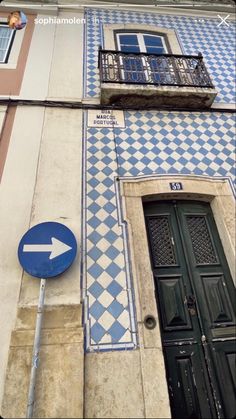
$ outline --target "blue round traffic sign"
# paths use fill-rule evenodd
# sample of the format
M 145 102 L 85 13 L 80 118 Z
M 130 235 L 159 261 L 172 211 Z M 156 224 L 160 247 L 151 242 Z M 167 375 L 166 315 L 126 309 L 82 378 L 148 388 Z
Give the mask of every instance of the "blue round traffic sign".
M 27 231 L 22 238 L 19 244 L 18 251 L 18 257 L 21 265 L 27 273 L 35 277 L 44 278 L 54 277 L 62 273 L 71 265 L 75 258 L 77 250 L 77 245 L 75 237 L 71 230 L 61 223 L 53 222 L 45 222 L 36 225 Z

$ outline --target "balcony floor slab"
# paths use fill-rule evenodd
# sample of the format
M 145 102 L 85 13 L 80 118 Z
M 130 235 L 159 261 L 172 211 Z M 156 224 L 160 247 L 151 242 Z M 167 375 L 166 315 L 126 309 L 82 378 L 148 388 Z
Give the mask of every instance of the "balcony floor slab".
M 136 108 L 140 107 L 145 108 L 178 108 L 201 109 L 209 109 L 211 106 L 218 92 L 213 88 L 169 86 L 140 85 L 113 83 L 101 83 L 101 104 L 104 105 L 113 105 L 111 104 L 132 108 Z

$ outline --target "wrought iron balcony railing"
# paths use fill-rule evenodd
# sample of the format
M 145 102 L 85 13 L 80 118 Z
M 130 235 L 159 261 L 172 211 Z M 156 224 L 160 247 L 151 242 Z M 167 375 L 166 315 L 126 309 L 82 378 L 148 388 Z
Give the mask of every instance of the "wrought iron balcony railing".
M 174 86 L 191 87 L 214 88 L 213 84 L 203 61 L 203 57 L 200 53 L 196 55 L 157 54 L 123 52 L 108 50 L 99 49 L 99 64 L 101 83 L 115 83 L 138 84 L 144 85 L 149 84 L 160 86 Z

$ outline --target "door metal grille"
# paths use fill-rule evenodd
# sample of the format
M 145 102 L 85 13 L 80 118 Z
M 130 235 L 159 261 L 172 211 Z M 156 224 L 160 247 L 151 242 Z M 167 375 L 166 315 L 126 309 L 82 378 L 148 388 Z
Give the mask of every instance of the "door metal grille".
M 212 264 L 217 263 L 217 258 L 214 250 L 206 221 L 204 216 L 189 216 L 189 214 L 186 218 L 189 231 L 191 237 L 192 243 L 195 259 L 197 264 Z
M 151 236 L 151 245 L 154 265 L 160 267 L 160 266 L 175 265 L 176 263 L 176 257 L 172 241 L 173 239 L 171 233 L 169 221 L 167 216 L 161 216 L 159 217 L 151 218 L 148 220 L 150 236 Z

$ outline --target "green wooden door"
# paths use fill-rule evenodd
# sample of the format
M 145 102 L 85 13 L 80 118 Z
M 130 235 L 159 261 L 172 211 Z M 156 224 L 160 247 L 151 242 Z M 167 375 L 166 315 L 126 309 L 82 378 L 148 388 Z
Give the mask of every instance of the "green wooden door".
M 235 375 L 235 314 L 233 309 L 235 294 L 234 286 L 209 204 L 189 201 L 166 201 L 166 202 L 145 203 L 144 208 L 156 293 L 156 297 L 160 320 L 163 346 L 172 414 L 173 418 L 235 418 L 235 394 L 236 390 Z

